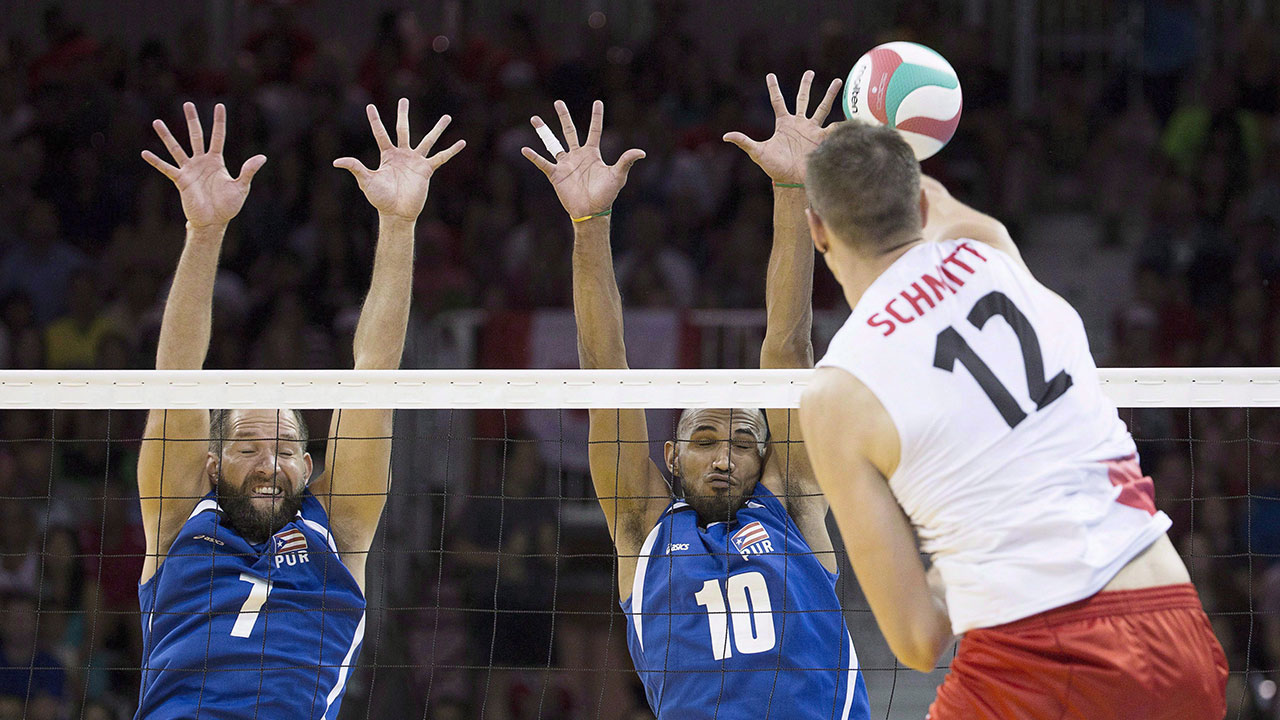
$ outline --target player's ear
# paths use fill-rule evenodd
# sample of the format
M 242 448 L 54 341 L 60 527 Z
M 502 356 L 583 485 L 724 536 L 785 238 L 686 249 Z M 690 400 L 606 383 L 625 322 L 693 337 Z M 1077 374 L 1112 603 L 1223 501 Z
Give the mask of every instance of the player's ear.
M 309 482 L 312 476 L 314 468 L 314 462 L 310 452 L 305 452 L 303 456 L 303 460 L 305 467 L 304 483 Z
M 677 446 L 674 441 L 667 441 L 664 445 L 664 457 L 668 470 L 673 477 L 678 476 L 676 471 L 678 455 Z
M 207 453 L 205 471 L 211 489 L 216 489 L 221 458 L 211 451 Z
M 825 225 L 820 216 L 813 211 L 812 208 L 806 208 L 805 212 L 811 235 L 812 240 L 816 250 L 825 256 L 830 246 L 830 240 L 827 236 Z
M 926 192 L 922 188 L 920 192 L 919 206 L 921 222 L 921 226 L 923 227 L 927 224 L 929 204 Z

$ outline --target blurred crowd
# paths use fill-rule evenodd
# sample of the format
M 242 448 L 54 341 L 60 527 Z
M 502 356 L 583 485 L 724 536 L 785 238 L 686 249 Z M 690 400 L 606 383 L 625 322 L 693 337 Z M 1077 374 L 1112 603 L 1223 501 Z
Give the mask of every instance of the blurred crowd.
M 924 165 L 959 197 L 1007 222 L 1033 264 L 1065 247 L 1091 264 L 1069 268 L 1083 274 L 1118 256 L 1121 284 L 1098 288 L 1105 311 L 1103 366 L 1280 365 L 1280 60 L 1275 35 L 1266 25 L 1241 22 L 1206 42 L 1199 2 L 1146 0 L 1139 70 L 1067 55 L 1042 69 L 1039 94 L 1024 115 L 1013 110 L 1009 61 L 991 52 L 987 28 L 945 26 L 919 2 L 882 28 L 825 22 L 805 47 L 781 46 L 762 30 L 744 33 L 728 54 L 706 54 L 674 2 L 655 2 L 652 34 L 620 44 L 607 23 L 583 20 L 581 48 L 570 57 L 541 39 L 536 17 L 516 12 L 494 34 L 441 38 L 409 12 L 387 12 L 366 47 L 348 46 L 308 31 L 304 8 L 264 4 L 231 58 L 212 55 L 209 28 L 193 22 L 169 42 L 149 40 L 134 48 L 81 24 L 72 8 L 49 7 L 41 25 L 0 42 L 0 369 L 149 368 L 165 293 L 182 245 L 184 219 L 175 188 L 137 156 L 145 148 L 164 154 L 150 127 L 154 117 L 180 129 L 182 101 L 194 101 L 208 124 L 213 102 L 226 103 L 228 166 L 260 152 L 270 158 L 224 242 L 208 368 L 349 368 L 355 318 L 371 272 L 377 218 L 349 176 L 330 165 L 340 155 L 377 159 L 363 107 L 374 102 L 388 118 L 397 97 L 409 97 L 415 138 L 446 112 L 455 118 L 443 140 L 467 139 L 468 147 L 435 177 L 417 232 L 413 315 L 424 324 L 461 308 L 500 313 L 570 305 L 570 225 L 544 177 L 519 155 L 520 146 L 540 147 L 527 119 L 562 98 L 579 118 L 597 97 L 606 102 L 603 156 L 610 161 L 632 146 L 645 150 L 615 208 L 613 241 L 627 308 L 761 308 L 771 226 L 771 188 L 742 152 L 719 138 L 731 129 L 762 139 L 773 130 L 764 74 L 777 73 L 789 98 L 804 69 L 817 70 L 819 86 L 846 73 L 858 51 L 890 39 L 914 39 L 940 50 L 958 70 L 965 92 L 964 118 L 950 147 Z M 141 650 L 135 584 L 143 550 L 132 473 L 142 421 L 135 413 L 0 413 L 0 718 L 130 717 Z M 494 513 L 484 498 L 458 497 L 432 556 L 388 561 L 414 563 L 426 588 L 396 617 L 405 634 L 376 661 L 413 667 L 396 691 L 436 717 L 553 718 L 595 717 L 597 698 L 622 698 L 614 715 L 644 717 L 616 624 L 585 610 L 552 629 L 552 617 L 522 611 L 576 606 L 545 579 L 566 572 L 555 501 L 525 500 Z M 1260 717 L 1280 717 L 1275 684 L 1280 655 L 1280 414 L 1234 410 L 1127 413 L 1144 455 L 1235 672 L 1232 698 Z M 500 486 L 474 485 L 493 497 L 556 495 L 536 452 L 479 448 L 481 470 L 510 455 Z M 838 313 L 844 303 L 828 274 L 819 266 L 814 306 Z M 529 677 L 518 668 L 606 668 L 620 669 L 590 682 L 570 673 Z M 384 680 L 372 692 L 367 673 L 352 680 L 352 698 L 393 691 Z M 376 701 L 349 700 L 343 716 L 363 717 Z M 1066 216 L 1082 235 L 1055 236 L 1053 219 Z M 608 579 L 608 565 L 580 572 Z M 1050 287 L 1076 280 L 1041 275 Z

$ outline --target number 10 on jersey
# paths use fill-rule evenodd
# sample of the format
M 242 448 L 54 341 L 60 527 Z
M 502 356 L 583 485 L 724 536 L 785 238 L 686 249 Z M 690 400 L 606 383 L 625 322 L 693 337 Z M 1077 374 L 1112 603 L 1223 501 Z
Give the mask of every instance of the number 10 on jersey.
M 722 592 L 720 581 L 716 579 L 707 580 L 694 598 L 698 605 L 707 609 L 712 653 L 716 661 L 732 657 L 729 635 L 730 620 L 733 628 L 733 644 L 739 653 L 750 654 L 765 652 L 775 647 L 776 638 L 769 594 L 764 576 L 758 572 L 748 572 L 729 577 L 725 583 L 727 592 Z

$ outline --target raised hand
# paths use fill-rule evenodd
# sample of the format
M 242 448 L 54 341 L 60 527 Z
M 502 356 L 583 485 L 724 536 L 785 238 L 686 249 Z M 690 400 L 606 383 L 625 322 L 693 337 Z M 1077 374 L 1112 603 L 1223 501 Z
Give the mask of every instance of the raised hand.
M 175 161 L 176 166 L 164 161 L 150 151 L 141 151 L 142 158 L 170 179 L 179 189 L 184 212 L 188 222 L 194 228 L 225 225 L 238 214 L 249 191 L 251 180 L 266 161 L 265 156 L 258 154 L 245 161 L 237 178 L 230 177 L 222 154 L 226 128 L 226 110 L 221 103 L 215 105 L 212 134 L 206 151 L 202 128 L 194 104 L 187 101 L 183 106 L 191 143 L 192 152 L 189 157 L 162 120 L 153 120 L 153 127 Z
M 417 146 L 410 146 L 409 101 L 403 97 L 398 102 L 396 127 L 397 143 L 392 143 L 374 105 L 367 105 L 367 115 L 380 152 L 380 163 L 377 170 L 370 170 L 357 159 L 350 157 L 339 158 L 333 162 L 333 166 L 351 171 L 368 200 L 381 214 L 415 222 L 424 206 L 431 178 L 436 170 L 465 147 L 465 141 L 460 140 L 441 152 L 428 156 L 433 146 L 451 121 L 450 115 L 443 115 Z
M 796 100 L 796 112 L 792 114 L 788 112 L 775 75 L 771 73 L 767 75 L 766 81 L 775 115 L 775 132 L 766 141 L 758 142 L 739 132 L 728 132 L 722 139 L 738 146 L 777 183 L 803 183 L 805 179 L 805 165 L 808 154 L 821 143 L 829 129 L 822 126 L 842 85 L 840 78 L 833 80 L 813 116 L 807 116 L 810 97 L 810 89 L 814 76 L 813 71 L 806 71 L 802 78 Z
M 640 149 L 628 149 L 614 165 L 607 165 L 602 159 L 599 148 L 604 109 L 602 101 L 593 102 L 591 121 L 585 143 L 579 146 L 578 135 L 565 103 L 556 100 L 555 108 L 559 117 L 568 149 L 557 152 L 552 163 L 528 147 L 521 148 L 522 154 L 547 176 L 564 208 L 572 218 L 584 218 L 609 209 L 626 182 L 629 170 L 636 161 L 646 156 Z M 546 128 L 546 124 L 540 117 L 534 116 L 530 121 L 536 129 Z

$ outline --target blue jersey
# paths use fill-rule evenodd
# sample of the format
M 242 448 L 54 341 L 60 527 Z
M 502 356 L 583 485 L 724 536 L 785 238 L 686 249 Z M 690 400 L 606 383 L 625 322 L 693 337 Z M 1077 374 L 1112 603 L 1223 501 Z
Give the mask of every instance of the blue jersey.
M 357 657 L 365 629 L 365 599 L 354 577 L 339 559 L 323 507 L 309 491 L 304 493 L 301 512 L 263 545 L 251 545 L 225 522 L 223 513 L 212 494 L 200 501 L 182 528 L 153 577 L 139 587 L 143 629 L 143 673 L 137 718 L 336 718 L 349 672 Z
M 647 537 L 640 552 L 631 596 L 621 604 L 629 619 L 628 645 L 652 710 L 660 718 L 686 720 L 750 718 L 868 720 L 868 696 L 835 589 L 836 575 L 823 567 L 778 499 L 760 483 L 732 521 L 700 527 L 696 511 L 682 500 L 673 502 Z

